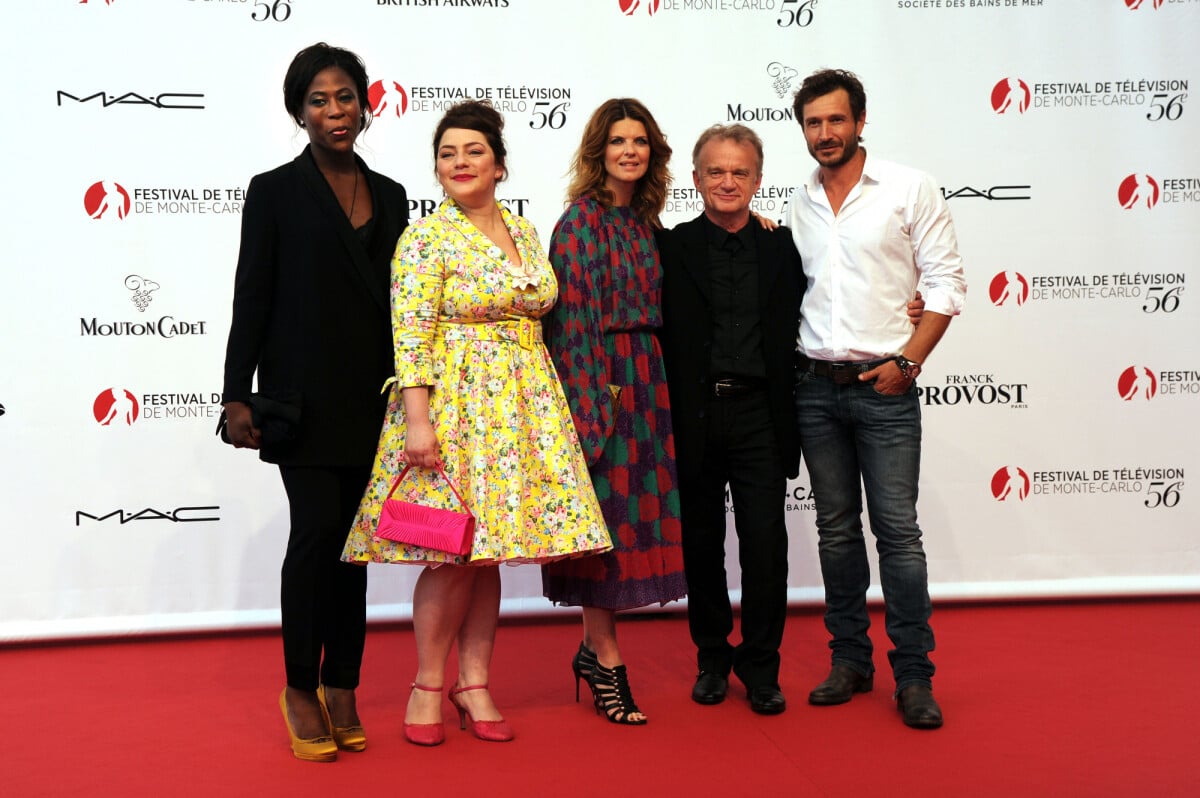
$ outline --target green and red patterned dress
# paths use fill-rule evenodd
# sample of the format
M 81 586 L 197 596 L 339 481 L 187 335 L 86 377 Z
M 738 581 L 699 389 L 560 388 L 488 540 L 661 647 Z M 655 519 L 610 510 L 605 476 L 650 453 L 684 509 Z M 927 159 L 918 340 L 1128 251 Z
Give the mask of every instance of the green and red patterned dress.
M 620 610 L 676 600 L 686 595 L 674 442 L 663 359 L 655 330 L 661 326 L 660 294 L 661 268 L 652 230 L 627 207 L 604 208 L 591 198 L 572 201 L 554 229 L 549 256 L 560 286 L 558 303 L 544 319 L 545 341 L 559 374 L 614 548 L 606 553 L 542 566 L 544 595 L 557 604 Z

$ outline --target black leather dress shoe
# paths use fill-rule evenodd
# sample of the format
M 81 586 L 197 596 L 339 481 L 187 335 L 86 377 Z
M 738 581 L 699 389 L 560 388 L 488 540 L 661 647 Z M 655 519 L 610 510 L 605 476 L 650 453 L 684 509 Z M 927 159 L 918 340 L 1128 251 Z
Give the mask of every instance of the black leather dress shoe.
M 751 708 L 756 713 L 766 715 L 773 715 L 782 713 L 786 708 L 786 700 L 778 685 L 757 686 L 748 690 L 748 696 Z
M 728 680 L 727 676 L 712 672 L 701 671 L 698 675 L 691 694 L 692 700 L 698 703 L 708 705 L 720 704 L 725 698 L 728 688 Z
M 847 666 L 834 664 L 827 678 L 809 693 L 808 702 L 814 705 L 836 705 L 850 701 L 854 693 L 864 693 L 873 690 L 873 675 L 863 676 Z
M 911 727 L 921 729 L 933 729 L 940 728 L 943 724 L 943 718 L 940 708 L 932 694 L 931 688 L 923 685 L 911 685 L 900 690 L 897 696 L 897 707 L 903 715 L 904 723 Z

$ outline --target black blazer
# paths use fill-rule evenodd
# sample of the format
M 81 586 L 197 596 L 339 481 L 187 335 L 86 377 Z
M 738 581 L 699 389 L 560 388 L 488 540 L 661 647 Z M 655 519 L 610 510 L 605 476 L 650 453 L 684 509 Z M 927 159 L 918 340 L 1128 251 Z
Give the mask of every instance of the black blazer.
M 663 349 L 676 443 L 677 464 L 681 474 L 698 470 L 703 460 L 706 423 L 705 415 L 711 393 L 710 367 L 713 329 L 708 242 L 702 216 L 656 234 L 663 271 L 662 294 L 663 326 L 659 333 Z M 795 477 L 799 470 L 800 448 L 795 419 L 794 394 L 795 355 L 801 299 L 805 284 L 800 258 L 789 229 L 781 227 L 769 232 L 751 218 L 760 265 L 759 283 L 759 304 L 771 419 L 781 448 L 786 476 Z
M 225 360 L 223 401 L 246 401 L 257 370 L 259 391 L 272 398 L 298 397 L 303 409 L 297 438 L 284 444 L 264 445 L 259 455 L 265 461 L 289 465 L 371 465 L 376 448 L 386 402 L 379 391 L 393 370 L 389 299 L 390 262 L 398 239 L 408 223 L 408 202 L 403 186 L 358 162 L 373 196 L 373 221 L 369 239 L 362 243 L 307 148 L 294 161 L 252 178 L 245 198 L 230 331 Z

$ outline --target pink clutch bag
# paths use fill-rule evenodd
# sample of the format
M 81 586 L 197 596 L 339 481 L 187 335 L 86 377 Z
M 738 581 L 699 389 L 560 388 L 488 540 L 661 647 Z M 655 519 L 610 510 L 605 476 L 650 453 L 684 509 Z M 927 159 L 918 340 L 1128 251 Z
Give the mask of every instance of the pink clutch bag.
M 472 549 L 475 520 L 456 488 L 439 466 L 438 471 L 445 480 L 463 508 L 462 512 L 425 506 L 391 498 L 398 486 L 412 467 L 408 464 L 395 480 L 383 505 L 376 533 L 379 538 L 441 551 L 457 555 L 468 555 Z

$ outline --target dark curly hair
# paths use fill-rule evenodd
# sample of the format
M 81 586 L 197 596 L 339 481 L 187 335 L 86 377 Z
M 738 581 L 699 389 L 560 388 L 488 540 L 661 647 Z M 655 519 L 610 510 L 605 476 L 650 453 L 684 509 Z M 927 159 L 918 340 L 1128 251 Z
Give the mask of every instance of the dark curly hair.
M 434 160 L 436 164 L 440 142 L 446 130 L 453 128 L 471 130 L 483 134 L 493 152 L 496 163 L 503 171 L 502 180 L 507 177 L 506 157 L 507 153 L 503 137 L 504 119 L 489 101 L 466 100 L 454 104 L 447 110 L 436 127 L 432 143 Z

